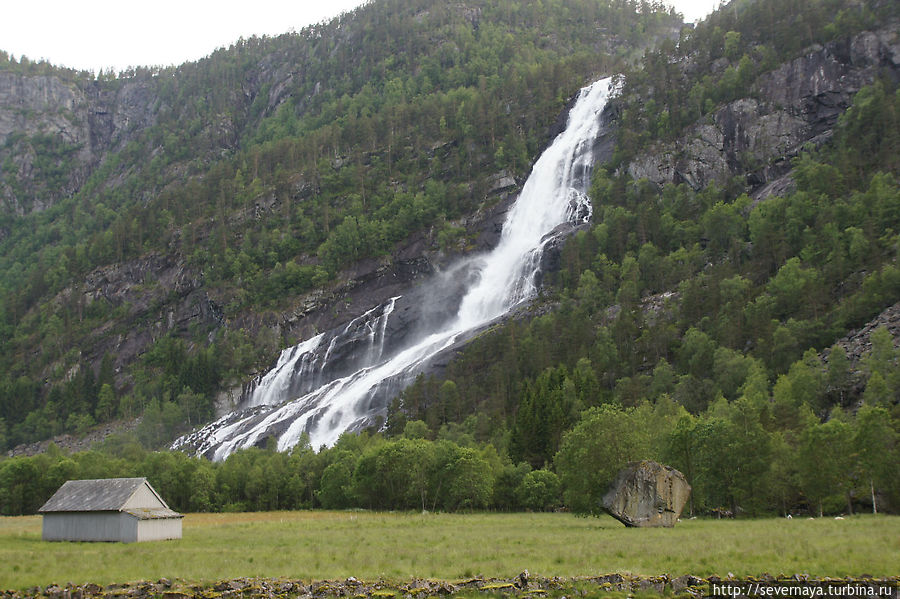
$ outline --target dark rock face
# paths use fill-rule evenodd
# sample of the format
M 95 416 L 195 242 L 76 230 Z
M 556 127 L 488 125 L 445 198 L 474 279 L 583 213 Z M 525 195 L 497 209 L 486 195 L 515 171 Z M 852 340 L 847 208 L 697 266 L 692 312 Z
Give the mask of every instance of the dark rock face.
M 0 209 L 20 215 L 45 209 L 61 198 L 74 194 L 109 151 L 116 149 L 156 122 L 157 94 L 149 81 L 135 80 L 114 85 L 95 81 L 81 83 L 64 81 L 56 76 L 33 76 L 4 72 L 0 76 L 0 161 L 9 159 L 15 169 L 13 175 L 18 189 L 11 188 L 5 181 L 0 183 Z M 37 167 L 40 145 L 49 145 L 56 156 L 67 155 L 67 169 L 60 187 L 48 188 Z
M 850 364 L 850 381 L 845 393 L 841 393 L 841 404 L 846 407 L 858 406 L 865 389 L 868 378 L 867 372 L 863 365 L 863 361 L 872 349 L 871 333 L 880 328 L 885 328 L 893 338 L 894 347 L 900 347 L 900 301 L 883 310 L 880 314 L 858 329 L 854 330 L 834 343 L 843 349 Z M 824 363 L 828 364 L 831 358 L 832 348 L 827 348 L 819 354 Z
M 614 517 L 629 527 L 674 527 L 689 496 L 691 489 L 683 474 L 673 468 L 650 461 L 633 462 L 620 472 L 609 491 L 603 498 L 603 508 Z
M 140 323 L 144 326 L 118 326 L 111 320 L 92 332 L 82 345 L 82 356 L 89 363 L 98 365 L 106 352 L 115 356 L 115 366 L 118 371 L 131 362 L 158 338 L 170 333 L 183 334 L 193 325 L 220 327 L 224 322 L 221 306 L 204 291 L 202 275 L 192 270 L 179 256 L 149 254 L 138 259 L 97 269 L 88 274 L 77 286 L 71 286 L 60 292 L 55 301 L 78 305 L 83 311 L 96 302 L 112 308 L 127 308 L 126 323 Z M 120 385 L 128 382 L 120 379 Z
M 875 32 L 864 32 L 851 39 L 812 47 L 807 54 L 787 63 L 760 77 L 753 85 L 753 97 L 735 100 L 692 126 L 677 141 L 662 145 L 634 159 L 626 168 L 633 179 L 647 179 L 659 185 L 684 183 L 698 190 L 712 183 L 723 186 L 734 176 L 746 177 L 746 186 L 758 200 L 774 193 L 781 193 L 790 188 L 791 159 L 808 143 L 818 146 L 830 138 L 838 118 L 850 105 L 854 94 L 881 75 L 900 79 L 900 27 L 894 25 Z
M 835 343 L 844 349 L 851 364 L 859 364 L 862 360 L 872 349 L 871 335 L 877 328 L 886 328 L 893 338 L 895 347 L 900 346 L 900 302 L 897 302 L 883 311 L 877 316 L 862 327 L 851 332 Z M 830 349 L 822 353 L 827 357 L 830 353 Z

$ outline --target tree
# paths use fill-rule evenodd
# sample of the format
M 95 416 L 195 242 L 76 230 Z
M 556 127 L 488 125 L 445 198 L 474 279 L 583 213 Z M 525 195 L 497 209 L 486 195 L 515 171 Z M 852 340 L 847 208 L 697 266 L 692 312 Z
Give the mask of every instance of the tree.
M 724 40 L 724 56 L 730 60 L 735 60 L 741 55 L 741 34 L 736 31 L 729 31 L 725 33 Z
M 324 509 L 345 509 L 353 506 L 353 473 L 356 465 L 354 457 L 348 451 L 340 450 L 339 454 L 334 461 L 325 468 L 322 474 L 316 496 Z
M 865 389 L 863 393 L 863 399 L 865 404 L 871 406 L 886 406 L 890 405 L 893 393 L 881 372 L 875 371 L 868 378 Z
M 759 406 L 743 397 L 732 405 L 720 398 L 697 422 L 693 434 L 695 451 L 694 474 L 696 501 L 701 502 L 708 508 L 728 508 L 736 515 L 740 510 L 751 512 L 759 509 L 765 496 L 765 477 L 768 473 L 770 447 L 768 437 L 760 422 Z
M 684 474 L 688 483 L 694 488 L 694 476 L 698 451 L 696 435 L 696 422 L 693 416 L 686 414 L 679 418 L 668 439 L 668 447 L 664 453 L 667 462 Z M 693 516 L 695 491 L 689 495 L 689 514 Z
M 865 404 L 856 414 L 853 446 L 859 458 L 860 474 L 868 483 L 872 504 L 873 513 L 877 513 L 876 487 L 883 488 L 898 475 L 897 433 L 891 426 L 890 415 L 886 409 Z
M 812 423 L 802 433 L 798 455 L 799 469 L 799 479 L 804 493 L 811 502 L 810 509 L 816 508 L 820 517 L 824 514 L 824 502 L 830 497 L 843 495 L 847 503 L 848 512 L 853 514 L 851 493 L 854 485 L 853 429 L 847 422 L 838 418 L 833 418 L 825 423 Z
M 96 413 L 96 417 L 99 422 L 106 422 L 110 420 L 114 417 L 118 403 L 116 399 L 115 394 L 110 384 L 104 383 L 101 387 L 99 392 Z
M 771 453 L 771 463 L 769 473 L 769 489 L 771 498 L 779 503 L 782 515 L 786 517 L 791 513 L 790 506 L 795 506 L 800 494 L 797 484 L 798 472 L 797 468 L 796 449 L 788 440 L 787 435 L 781 431 L 775 431 L 770 435 Z
M 548 470 L 541 469 L 528 472 L 523 478 L 516 491 L 520 505 L 532 511 L 549 511 L 558 506 L 560 499 L 560 482 L 556 474 Z
M 550 462 L 558 449 L 563 432 L 568 428 L 572 420 L 572 413 L 575 402 L 575 387 L 564 367 L 544 370 L 533 383 L 527 383 L 512 427 L 510 443 L 510 456 L 515 462 L 528 461 L 534 469 Z
M 96 384 L 101 388 L 103 385 L 107 384 L 114 388 L 115 384 L 115 374 L 114 359 L 109 352 L 105 353 L 101 362 Z
M 838 405 L 844 405 L 845 394 L 848 390 L 850 385 L 850 364 L 846 352 L 842 346 L 834 344 L 828 356 L 828 361 L 826 378 L 827 390 Z
M 714 341 L 705 333 L 696 328 L 692 327 L 685 332 L 680 349 L 678 353 L 679 362 L 683 370 L 699 379 L 709 378 L 714 363 L 716 346 Z
M 13 459 L 0 463 L 0 513 L 7 515 L 22 515 L 35 513 L 40 506 L 48 497 L 41 497 L 34 482 L 40 480 L 41 474 L 35 458 L 27 458 L 23 459 Z
M 444 505 L 452 510 L 486 508 L 493 494 L 493 479 L 489 463 L 472 448 L 458 448 L 456 455 L 451 463 L 447 464 L 444 469 L 447 477 L 446 490 L 443 500 Z
M 626 411 L 613 405 L 603 405 L 586 411 L 572 430 L 565 434 L 560 449 L 555 458 L 555 466 L 562 486 L 565 503 L 573 512 L 599 514 L 602 496 L 619 471 L 630 461 L 652 457 L 641 432 L 642 423 L 635 422 L 632 417 L 633 410 Z
M 497 472 L 494 483 L 494 489 L 492 503 L 495 507 L 504 510 L 513 510 L 520 509 L 521 505 L 518 490 L 524 478 L 531 470 L 531 466 L 525 462 L 520 462 L 518 465 L 506 464 Z
M 406 422 L 402 432 L 402 436 L 407 439 L 427 439 L 430 434 L 430 430 L 425 422 L 418 420 L 411 420 Z
M 893 337 L 890 332 L 886 327 L 882 326 L 873 330 L 869 337 L 872 346 L 870 351 L 866 356 L 864 360 L 864 365 L 869 373 L 876 372 L 881 372 L 883 375 L 889 371 L 896 360 L 896 352 L 893 342 Z
M 411 439 L 403 438 L 384 445 L 378 453 L 377 466 L 383 481 L 387 484 L 389 492 L 394 496 L 395 507 L 408 508 L 419 506 L 425 512 L 429 486 L 429 480 L 434 458 L 433 444 L 425 439 Z
M 784 264 L 770 281 L 768 287 L 769 291 L 775 299 L 775 316 L 785 317 L 807 312 L 806 308 L 812 308 L 814 316 L 820 301 L 816 295 L 821 285 L 821 278 L 818 272 L 814 269 L 803 267 L 799 258 L 793 257 Z

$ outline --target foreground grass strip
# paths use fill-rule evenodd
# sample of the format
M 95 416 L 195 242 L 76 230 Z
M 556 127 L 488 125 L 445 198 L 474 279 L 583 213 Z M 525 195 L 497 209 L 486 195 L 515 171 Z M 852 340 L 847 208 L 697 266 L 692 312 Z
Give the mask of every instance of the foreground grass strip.
M 611 518 L 580 518 L 567 514 L 401 514 L 358 512 L 279 512 L 242 514 L 191 514 L 185 518 L 183 540 L 134 544 L 41 542 L 41 517 L 0 518 L 0 590 L 91 583 L 100 585 L 166 578 L 200 584 L 243 578 L 302 580 L 344 580 L 351 576 L 366 580 L 405 581 L 419 579 L 457 581 L 483 576 L 510 580 L 526 569 L 536 576 L 587 577 L 626 572 L 645 577 L 688 574 L 701 577 L 734 575 L 740 577 L 802 573 L 813 577 L 897 576 L 900 562 L 900 516 L 858 516 L 839 521 L 833 519 L 685 520 L 672 529 L 627 529 Z
M 276 598 L 323 599 L 350 597 L 357 599 L 412 599 L 426 597 L 438 597 L 452 599 L 482 599 L 486 597 L 530 599 L 536 597 L 559 599 L 566 597 L 612 597 L 632 598 L 683 597 L 687 599 L 698 599 L 711 596 L 730 599 L 737 596 L 721 589 L 726 585 L 733 588 L 739 585 L 751 590 L 756 585 L 780 586 L 784 589 L 813 589 L 823 586 L 853 587 L 858 592 L 852 596 L 869 596 L 896 599 L 898 591 L 898 577 L 878 579 L 811 579 L 798 575 L 783 580 L 772 577 L 738 579 L 713 577 L 705 579 L 689 575 L 673 578 L 667 576 L 645 577 L 617 574 L 594 577 L 569 579 L 533 577 L 524 572 L 514 579 L 474 579 L 452 582 L 420 579 L 401 584 L 386 582 L 363 582 L 351 577 L 343 581 L 322 581 L 309 583 L 280 579 L 244 578 L 203 585 L 168 580 L 110 585 L 104 588 L 97 584 L 38 587 L 21 591 L 0 592 L 1 599 L 270 599 Z M 801 596 L 814 598 L 814 592 Z

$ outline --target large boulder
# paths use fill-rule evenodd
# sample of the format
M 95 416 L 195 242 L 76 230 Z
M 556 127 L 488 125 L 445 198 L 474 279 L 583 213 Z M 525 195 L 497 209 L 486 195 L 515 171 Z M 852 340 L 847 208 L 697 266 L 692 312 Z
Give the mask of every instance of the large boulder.
M 683 474 L 676 469 L 651 461 L 631 462 L 618 474 L 610 489 L 603 498 L 603 508 L 614 517 L 629 527 L 674 527 L 689 496 L 691 489 Z

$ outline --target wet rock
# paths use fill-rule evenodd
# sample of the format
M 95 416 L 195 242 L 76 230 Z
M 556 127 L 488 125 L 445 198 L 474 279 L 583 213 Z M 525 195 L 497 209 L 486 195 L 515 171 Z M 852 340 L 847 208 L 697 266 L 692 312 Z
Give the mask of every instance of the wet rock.
M 502 170 L 488 178 L 488 195 L 515 188 L 517 186 L 517 182 L 510 172 L 506 170 Z
M 608 492 L 603 498 L 603 506 L 606 511 L 627 526 L 634 527 L 673 527 L 677 521 L 690 493 L 691 488 L 682 474 L 673 468 L 650 461 L 633 462 L 620 472 Z
M 541 256 L 540 269 L 536 277 L 535 283 L 540 286 L 545 276 L 550 273 L 554 273 L 560 271 L 562 264 L 562 252 L 567 240 L 581 231 L 590 231 L 590 223 L 575 223 L 567 222 L 561 224 L 555 228 L 545 236 L 545 245 Z

